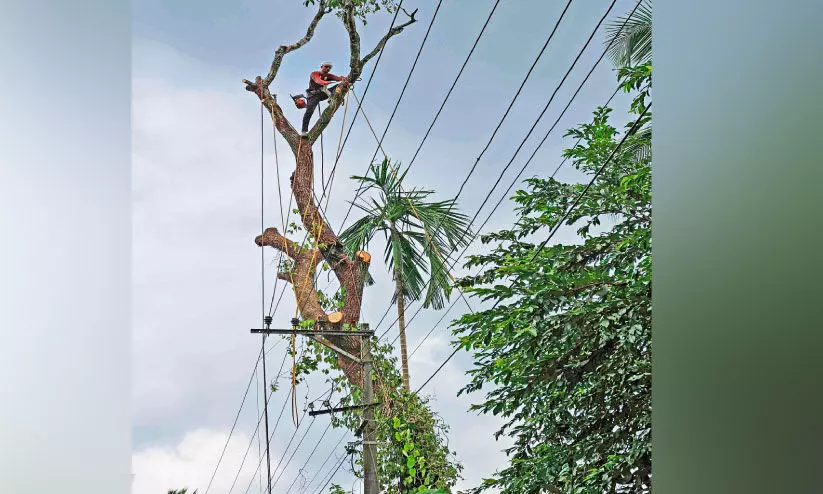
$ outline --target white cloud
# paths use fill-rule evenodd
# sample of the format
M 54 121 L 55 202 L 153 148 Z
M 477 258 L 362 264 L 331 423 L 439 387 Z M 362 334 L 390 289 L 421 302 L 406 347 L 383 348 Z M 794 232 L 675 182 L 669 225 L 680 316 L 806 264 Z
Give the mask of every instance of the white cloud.
M 199 493 L 205 493 L 218 459 L 228 436 L 228 431 L 199 429 L 187 433 L 180 443 L 175 446 L 159 447 L 155 446 L 146 448 L 133 454 L 132 461 L 133 482 L 132 487 L 132 494 L 160 494 L 172 489 L 188 488 L 190 493 L 197 489 Z M 258 462 L 256 444 L 251 449 L 241 470 L 240 467 L 249 442 L 249 435 L 235 433 L 231 437 L 219 468 L 212 484 L 210 492 L 227 493 L 231 487 L 236 475 L 240 470 L 233 492 L 243 492 L 251 481 L 253 485 L 249 492 L 255 494 L 259 492 L 257 479 L 253 480 Z

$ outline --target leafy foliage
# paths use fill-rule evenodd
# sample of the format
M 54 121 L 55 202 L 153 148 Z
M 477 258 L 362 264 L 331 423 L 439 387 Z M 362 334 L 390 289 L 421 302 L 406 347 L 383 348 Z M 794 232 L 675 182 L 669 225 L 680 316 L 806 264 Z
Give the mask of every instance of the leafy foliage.
M 402 390 L 402 380 L 397 368 L 396 359 L 391 356 L 392 348 L 389 344 L 383 345 L 375 344 L 372 348 L 374 371 L 377 393 L 375 397 L 380 402 L 375 411 L 377 451 L 377 470 L 382 492 L 389 494 L 402 494 L 424 492 L 428 489 L 443 489 L 445 493 L 454 486 L 462 468 L 448 448 L 446 437 L 448 428 L 440 417 L 431 410 L 426 400 Z M 336 369 L 337 354 L 312 340 L 298 363 L 298 374 L 320 371 L 327 376 L 327 381 L 333 384 L 335 394 L 343 396 L 335 404 L 328 399 L 322 403 L 323 407 L 340 407 L 362 403 L 362 389 L 352 383 Z M 345 427 L 354 431 L 360 429 L 362 418 L 360 410 L 351 410 L 332 415 L 333 427 Z M 355 460 L 355 475 L 362 476 L 362 457 Z
M 651 0 L 643 0 L 631 17 L 624 17 L 617 19 L 608 25 L 607 30 L 608 34 L 605 43 L 612 43 L 609 49 L 609 55 L 616 67 L 625 67 L 644 64 L 651 61 L 652 55 L 652 19 Z
M 506 494 L 549 492 L 580 493 L 623 492 L 650 492 L 651 472 L 651 150 L 648 112 L 637 132 L 627 138 L 565 223 L 576 226 L 581 243 L 548 245 L 538 253 L 532 238 L 556 226 L 585 185 L 540 178 L 527 179 L 527 188 L 515 194 L 519 218 L 512 228 L 483 236 L 483 243 L 498 243 L 490 254 L 471 256 L 468 266 L 486 266 L 480 274 L 460 280 L 477 298 L 498 303 L 493 309 L 464 316 L 456 322 L 455 334 L 460 335 L 460 344 L 474 353 L 475 367 L 468 372 L 472 380 L 460 392 L 480 392 L 488 383 L 496 386 L 471 408 L 507 419 L 496 435 L 511 434 L 515 445 L 507 451 L 511 463 L 475 491 L 497 488 Z M 566 133 L 580 142 L 564 152 L 578 170 L 594 175 L 617 146 L 622 136 L 609 122 L 611 109 L 596 109 L 593 120 Z M 625 70 L 624 88 L 636 92 L 631 112 L 640 114 L 650 96 L 651 63 Z
M 400 173 L 386 159 L 379 165 L 370 165 L 368 176 L 352 176 L 361 181 L 364 192 L 374 191 L 378 196 L 354 204 L 366 214 L 357 220 L 339 236 L 350 252 L 367 248 L 374 235 L 381 232 L 386 240 L 384 257 L 396 280 L 402 279 L 401 293 L 407 301 L 416 301 L 426 289 L 423 306 L 442 310 L 452 290 L 447 268 L 440 256 L 466 244 L 468 235 L 468 217 L 456 210 L 454 200 L 438 201 L 427 200 L 434 191 L 417 189 L 403 190 L 402 183 L 408 170 Z M 432 279 L 428 284 L 423 278 L 427 275 Z
M 361 20 L 365 25 L 367 22 L 367 16 L 378 12 L 382 9 L 392 14 L 397 8 L 398 4 L 397 0 L 327 0 L 327 7 L 339 14 L 348 2 L 353 3 L 355 16 Z M 317 0 L 304 0 L 304 6 L 314 5 Z

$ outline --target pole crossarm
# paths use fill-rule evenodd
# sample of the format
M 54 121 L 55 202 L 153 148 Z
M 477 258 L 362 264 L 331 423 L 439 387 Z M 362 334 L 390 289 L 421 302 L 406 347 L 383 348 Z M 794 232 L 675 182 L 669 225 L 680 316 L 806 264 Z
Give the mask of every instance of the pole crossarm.
M 367 407 L 379 405 L 381 401 L 377 401 L 368 406 L 368 404 L 354 405 L 320 410 L 312 411 L 308 411 L 309 415 L 313 417 L 319 415 L 340 412 L 365 408 Z
M 374 335 L 374 331 L 370 331 L 354 330 L 350 331 L 344 330 L 306 330 L 284 329 L 270 329 L 252 328 L 249 332 L 256 334 L 278 334 L 289 335 L 318 336 L 364 336 L 368 337 Z

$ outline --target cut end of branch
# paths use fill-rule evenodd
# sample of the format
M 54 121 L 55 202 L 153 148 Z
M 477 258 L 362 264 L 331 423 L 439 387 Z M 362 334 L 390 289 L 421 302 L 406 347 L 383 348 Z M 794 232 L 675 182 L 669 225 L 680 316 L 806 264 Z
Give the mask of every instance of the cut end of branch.
M 371 259 L 371 255 L 368 252 L 364 251 L 357 251 L 355 255 L 359 259 L 364 263 L 369 264 Z
M 255 238 L 255 244 L 259 246 L 275 246 L 274 242 L 282 238 L 282 237 L 276 227 L 269 227 L 264 231 L 262 235 L 257 235 Z
M 343 313 L 338 311 L 332 313 L 327 315 L 328 321 L 331 323 L 336 324 L 341 322 L 343 318 Z

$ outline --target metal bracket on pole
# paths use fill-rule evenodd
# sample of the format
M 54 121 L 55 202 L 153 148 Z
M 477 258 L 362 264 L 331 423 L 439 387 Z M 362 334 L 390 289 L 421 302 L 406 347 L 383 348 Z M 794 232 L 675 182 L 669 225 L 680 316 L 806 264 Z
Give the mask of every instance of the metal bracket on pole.
M 361 405 L 353 405 L 349 406 L 326 409 L 320 410 L 313 410 L 308 412 L 309 415 L 313 417 L 319 415 L 351 410 L 362 409 L 371 405 L 363 404 Z M 371 406 L 379 405 L 381 402 L 377 401 L 373 403 L 372 402 Z
M 253 328 L 249 331 L 254 334 L 275 334 L 292 335 L 290 334 L 309 336 L 371 336 L 375 333 L 372 331 L 358 331 L 354 330 L 350 331 L 342 330 L 311 330 L 289 329 L 267 329 Z
M 361 360 L 350 353 L 346 351 L 341 349 L 324 338 L 317 336 L 311 335 L 310 338 L 319 343 L 342 355 L 355 362 L 359 364 L 363 363 Z

